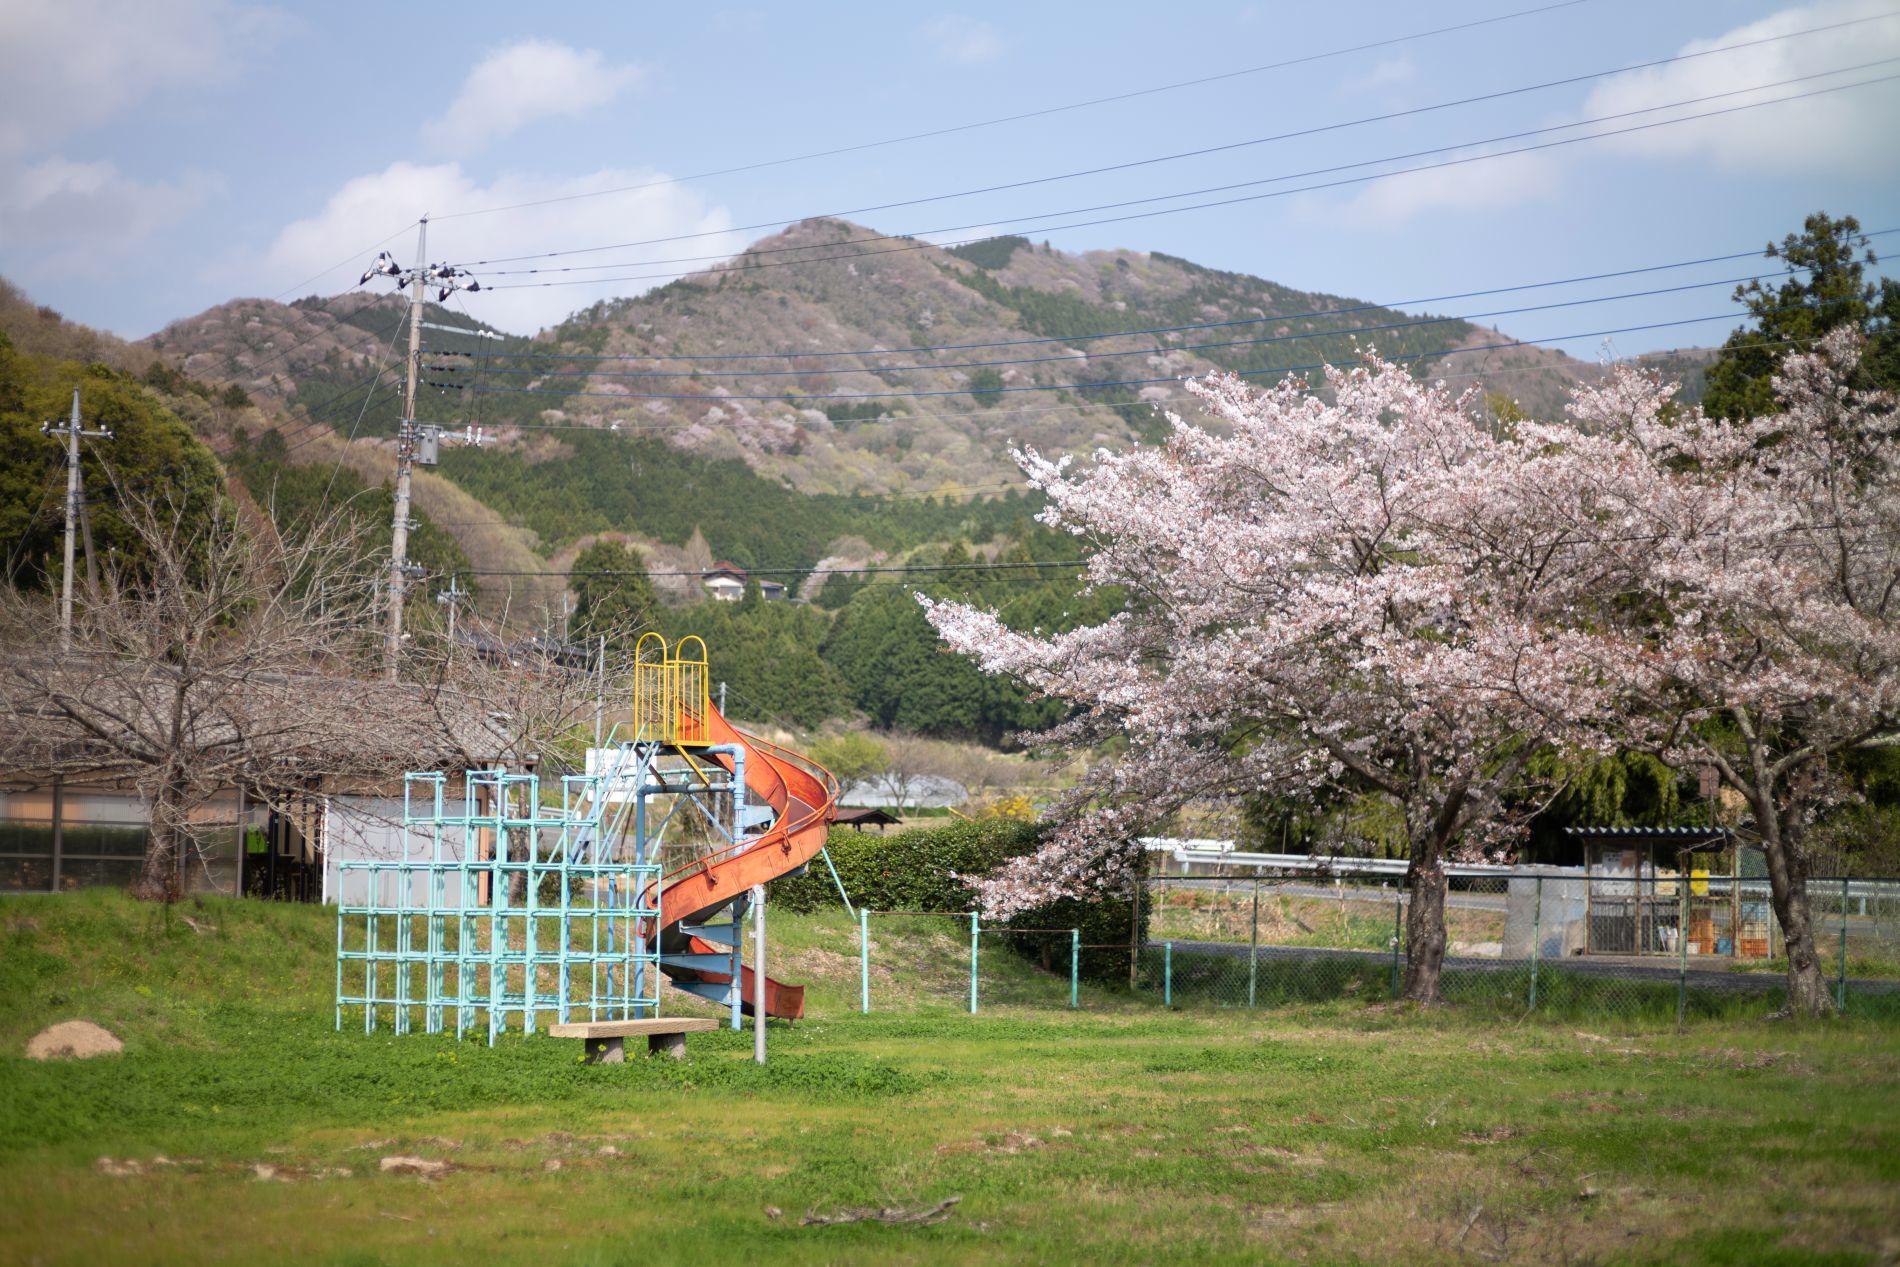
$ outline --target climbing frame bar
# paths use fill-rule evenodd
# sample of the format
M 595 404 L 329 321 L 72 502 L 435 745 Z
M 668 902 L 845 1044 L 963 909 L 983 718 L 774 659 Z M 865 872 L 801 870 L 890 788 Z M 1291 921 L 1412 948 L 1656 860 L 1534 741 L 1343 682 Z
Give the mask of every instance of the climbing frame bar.
M 563 777 L 558 797 L 548 797 L 538 776 L 483 769 L 465 772 L 459 801 L 448 796 L 449 777 L 433 772 L 406 775 L 399 857 L 342 861 L 339 867 L 337 1025 L 359 1013 L 366 1033 L 387 1025 L 396 1033 L 486 1031 L 490 1041 L 511 1028 L 530 1034 L 545 1024 L 658 1016 L 661 869 L 641 832 L 629 832 L 625 788 L 638 788 L 648 778 L 659 748 L 627 742 L 612 748 L 614 758 L 592 773 Z

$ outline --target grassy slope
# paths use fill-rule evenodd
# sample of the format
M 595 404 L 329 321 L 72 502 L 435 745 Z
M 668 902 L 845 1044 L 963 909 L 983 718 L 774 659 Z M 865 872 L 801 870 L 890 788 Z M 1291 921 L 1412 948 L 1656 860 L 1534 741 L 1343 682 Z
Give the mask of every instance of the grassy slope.
M 499 1046 L 332 1031 L 332 919 L 322 910 L 222 901 L 156 912 L 107 893 L 0 903 L 0 1187 L 11 1199 L 0 1229 L 0 1261 L 464 1262 L 781 1261 L 1513 1261 L 1859 1263 L 1890 1255 L 1900 1194 L 1900 1058 L 1890 1030 L 1851 1023 L 1810 1029 L 1744 1024 L 1590 1033 L 1532 1023 L 1508 1027 L 1345 1004 L 1273 1012 L 1170 1014 L 1091 994 L 1083 1012 L 1003 1006 L 961 1016 L 955 986 L 968 941 L 949 921 L 874 929 L 890 974 L 875 982 L 881 1014 L 856 1017 L 853 946 L 841 916 L 775 917 L 784 974 L 813 973 L 810 1021 L 773 1035 L 774 1062 L 762 1072 L 748 1063 L 749 1035 L 695 1036 L 692 1060 L 584 1069 L 570 1043 L 512 1040 Z M 41 1023 L 78 1015 L 106 1022 L 127 1040 L 123 1058 L 33 1066 L 15 1054 Z M 942 1226 L 803 1228 L 806 1209 L 931 1201 L 953 1193 L 964 1200 Z M 435 1182 L 376 1173 L 376 1158 L 399 1151 L 451 1160 L 456 1171 Z M 996 963 L 995 989 L 1036 990 L 1034 975 Z M 140 1161 L 139 1175 L 101 1174 L 99 1157 Z

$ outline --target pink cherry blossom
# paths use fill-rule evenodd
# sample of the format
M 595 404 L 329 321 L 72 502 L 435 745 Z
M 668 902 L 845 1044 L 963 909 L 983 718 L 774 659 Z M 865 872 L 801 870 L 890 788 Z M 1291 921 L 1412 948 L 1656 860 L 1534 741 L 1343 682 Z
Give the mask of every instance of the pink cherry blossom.
M 1355 371 L 1327 371 L 1323 394 L 1294 378 L 1262 391 L 1229 376 L 1190 385 L 1225 428 L 1221 434 L 1173 418 L 1164 445 L 1098 454 L 1084 470 L 1025 451 L 1017 459 L 1050 502 L 1044 521 L 1076 536 L 1089 552 L 1088 582 L 1125 587 L 1127 608 L 1103 623 L 1049 636 L 1012 631 L 992 612 L 919 598 L 947 644 L 1074 709 L 1043 741 L 1081 748 L 1119 737 L 1122 755 L 1093 766 L 1043 847 L 978 883 L 986 911 L 1006 917 L 1056 897 L 1126 891 L 1138 868 L 1131 836 L 1189 802 L 1259 793 L 1310 795 L 1341 786 L 1377 792 L 1403 810 L 1411 858 L 1407 996 L 1433 999 L 1443 950 L 1444 860 L 1509 840 L 1500 802 L 1526 785 L 1533 756 L 1546 749 L 1648 748 L 1679 764 L 1711 764 L 1749 800 L 1768 860 L 1799 1007 L 1815 1007 L 1801 829 L 1828 794 L 1828 758 L 1847 746 L 1899 740 L 1900 450 L 1892 399 L 1845 388 L 1857 348 L 1845 334 L 1784 365 L 1780 414 L 1736 425 L 1676 405 L 1673 388 L 1627 370 L 1577 392 L 1564 421 L 1494 427 L 1473 405 L 1372 356 Z

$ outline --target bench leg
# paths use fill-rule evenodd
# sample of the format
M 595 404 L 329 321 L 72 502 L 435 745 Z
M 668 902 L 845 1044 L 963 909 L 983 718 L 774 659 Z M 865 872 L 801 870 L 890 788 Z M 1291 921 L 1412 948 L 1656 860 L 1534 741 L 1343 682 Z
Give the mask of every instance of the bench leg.
M 663 1053 L 677 1060 L 683 1060 L 686 1055 L 686 1038 L 684 1033 L 649 1034 L 649 1054 L 654 1055 Z
M 625 1059 L 623 1039 L 618 1037 L 584 1040 L 586 1055 L 586 1062 L 590 1064 L 623 1064 Z

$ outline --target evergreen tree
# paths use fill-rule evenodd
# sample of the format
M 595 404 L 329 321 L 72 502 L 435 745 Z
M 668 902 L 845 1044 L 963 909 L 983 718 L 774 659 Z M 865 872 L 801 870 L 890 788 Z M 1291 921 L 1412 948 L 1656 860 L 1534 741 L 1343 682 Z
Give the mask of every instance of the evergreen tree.
M 1709 370 L 1704 407 L 1709 414 L 1728 419 L 1759 416 L 1776 410 L 1771 381 L 1782 360 L 1791 351 L 1810 351 L 1823 334 L 1847 324 L 1866 335 L 1867 344 L 1851 386 L 1861 389 L 1900 387 L 1900 281 L 1888 278 L 1875 283 L 1866 279 L 1865 268 L 1879 263 L 1856 217 L 1834 219 L 1821 211 L 1807 217 L 1802 233 L 1787 235 L 1780 245 L 1769 244 L 1764 255 L 1782 261 L 1797 273 L 1775 287 L 1756 280 L 1738 288 L 1734 297 L 1747 305 L 1756 325 L 1732 334 Z
M 617 646 L 636 638 L 656 622 L 660 606 L 659 598 L 637 552 L 621 541 L 600 539 L 579 553 L 573 565 L 574 616 L 569 628 L 576 638 L 587 641 L 604 634 Z
M 64 522 L 65 469 L 62 444 L 41 434 L 42 421 L 67 419 L 75 385 L 81 390 L 81 419 L 89 429 L 103 426 L 113 432 L 113 439 L 82 441 L 80 468 L 92 544 L 100 558 L 139 559 L 146 545 L 120 515 L 120 495 L 165 497 L 194 520 L 178 526 L 187 533 L 224 506 L 223 471 L 214 455 L 135 378 L 99 364 L 84 366 L 16 352 L 7 336 L 0 332 L 0 555 L 6 581 L 29 588 L 57 587 Z

